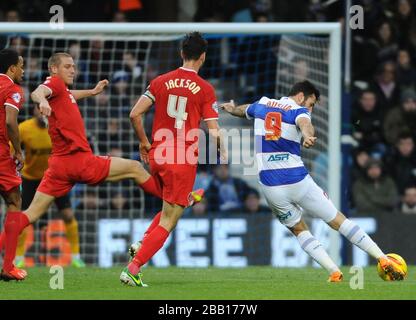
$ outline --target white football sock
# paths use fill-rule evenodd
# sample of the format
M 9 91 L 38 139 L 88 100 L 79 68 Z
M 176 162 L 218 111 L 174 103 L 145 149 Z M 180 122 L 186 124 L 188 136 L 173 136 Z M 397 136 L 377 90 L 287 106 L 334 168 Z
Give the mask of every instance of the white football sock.
M 308 231 L 304 231 L 298 234 L 297 238 L 303 250 L 306 252 L 316 261 L 324 268 L 331 273 L 336 271 L 340 271 L 338 267 L 329 256 L 325 250 L 320 242 Z
M 385 255 L 374 241 L 370 238 L 368 234 L 361 229 L 357 224 L 347 218 L 341 225 L 338 231 L 344 236 L 352 243 L 376 259 L 378 259 L 381 257 L 385 257 Z

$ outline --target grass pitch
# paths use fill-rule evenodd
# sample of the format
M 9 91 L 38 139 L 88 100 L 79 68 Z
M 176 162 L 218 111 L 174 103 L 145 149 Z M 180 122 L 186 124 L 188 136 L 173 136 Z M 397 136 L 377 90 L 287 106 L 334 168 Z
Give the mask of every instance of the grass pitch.
M 349 273 L 349 267 L 342 268 L 345 277 L 343 283 L 326 283 L 327 275 L 323 269 L 307 268 L 277 268 L 267 267 L 229 268 L 209 268 L 205 269 L 183 268 L 155 268 L 151 267 L 144 269 L 144 282 L 150 284 L 148 288 L 127 287 L 119 282 L 119 277 L 122 267 L 106 269 L 88 267 L 84 269 L 64 268 L 64 290 L 52 290 L 49 285 L 52 275 L 46 267 L 28 268 L 29 276 L 24 282 L 8 282 L 0 281 L 0 299 L 26 299 L 30 300 L 41 299 L 49 300 L 58 299 L 83 299 L 94 300 L 107 299 L 126 300 L 130 299 L 145 300 L 214 300 L 244 300 L 311 299 L 416 299 L 416 266 L 410 267 L 407 279 L 401 282 L 385 282 L 378 277 L 375 266 L 364 268 L 364 289 L 351 290 L 349 282 L 353 275 Z

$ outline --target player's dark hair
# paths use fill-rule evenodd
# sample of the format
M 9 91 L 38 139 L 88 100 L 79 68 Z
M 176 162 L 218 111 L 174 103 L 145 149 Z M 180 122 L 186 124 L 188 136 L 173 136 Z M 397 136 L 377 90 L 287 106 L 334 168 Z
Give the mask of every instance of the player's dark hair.
M 404 194 L 406 190 L 416 188 L 416 181 L 412 181 L 414 182 L 411 182 L 405 185 L 404 190 Z
M 202 37 L 201 33 L 197 32 L 193 32 L 186 34 L 182 42 L 181 51 L 182 49 L 184 60 L 198 60 L 201 55 L 207 51 L 207 41 Z
M 319 100 L 320 95 L 320 91 L 310 82 L 306 80 L 300 82 L 298 82 L 293 85 L 288 94 L 288 96 L 294 96 L 299 93 L 302 92 L 306 98 L 314 94 L 317 100 Z
M 362 98 L 365 94 L 369 93 L 372 94 L 376 96 L 376 92 L 375 94 L 374 90 L 370 89 L 365 89 L 361 91 L 360 94 L 360 98 Z
M 0 73 L 6 73 L 10 67 L 10 66 L 15 65 L 17 65 L 19 61 L 19 55 L 17 51 L 13 49 L 9 48 L 5 49 L 0 50 Z
M 244 199 L 245 200 L 247 200 L 248 196 L 253 195 L 254 195 L 258 198 L 260 198 L 260 194 L 259 193 L 256 189 L 252 188 L 251 188 L 247 191 L 249 192 L 246 192 Z

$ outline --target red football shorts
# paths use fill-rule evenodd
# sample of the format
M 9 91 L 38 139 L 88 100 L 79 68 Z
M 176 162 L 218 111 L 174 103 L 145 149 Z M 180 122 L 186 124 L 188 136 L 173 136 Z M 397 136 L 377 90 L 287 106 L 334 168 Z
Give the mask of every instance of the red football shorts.
M 176 204 L 187 207 L 189 203 L 189 195 L 193 188 L 197 170 L 197 166 L 188 164 L 159 164 L 153 159 L 149 159 L 151 174 L 162 187 L 162 199 L 171 204 Z
M 8 157 L 6 158 L 0 159 L 0 192 L 4 193 L 8 193 L 14 189 L 15 188 L 19 187 L 22 181 L 16 169 L 16 165 L 12 157 Z
M 66 194 L 71 190 L 75 183 L 85 183 L 91 185 L 96 185 L 102 183 L 108 176 L 110 168 L 111 158 L 108 156 L 97 156 L 89 152 L 77 152 L 72 154 L 63 156 L 51 156 L 48 161 L 48 167 L 40 184 L 37 191 L 56 197 L 60 197 Z

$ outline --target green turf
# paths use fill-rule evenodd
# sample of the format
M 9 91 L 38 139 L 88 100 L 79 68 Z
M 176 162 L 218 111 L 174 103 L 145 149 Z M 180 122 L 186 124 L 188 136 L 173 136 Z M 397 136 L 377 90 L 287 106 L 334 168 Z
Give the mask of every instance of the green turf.
M 149 284 L 148 288 L 129 287 L 121 284 L 118 279 L 120 272 L 122 268 L 112 268 L 108 269 L 92 268 L 79 269 L 69 268 L 64 269 L 64 290 L 52 290 L 49 286 L 51 275 L 48 268 L 30 268 L 28 278 L 22 282 L 8 282 L 0 281 L 0 299 L 128 299 L 182 299 L 199 300 L 222 299 L 341 299 L 416 299 L 416 266 L 409 267 L 409 274 L 406 280 L 401 282 L 385 282 L 378 278 L 375 267 L 365 268 L 364 279 L 364 290 L 352 290 L 349 285 L 352 274 L 349 274 L 349 267 L 343 268 L 345 279 L 343 283 L 326 283 L 327 275 L 323 269 L 307 268 L 297 269 L 291 268 L 254 267 L 244 268 L 211 268 L 205 269 L 183 268 L 144 268 L 144 281 Z

